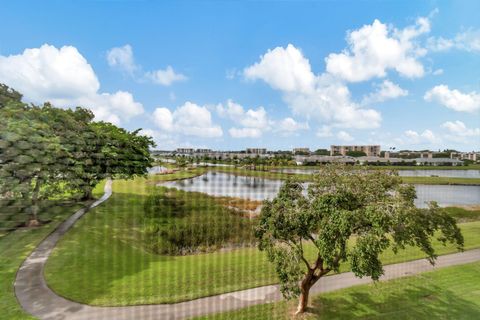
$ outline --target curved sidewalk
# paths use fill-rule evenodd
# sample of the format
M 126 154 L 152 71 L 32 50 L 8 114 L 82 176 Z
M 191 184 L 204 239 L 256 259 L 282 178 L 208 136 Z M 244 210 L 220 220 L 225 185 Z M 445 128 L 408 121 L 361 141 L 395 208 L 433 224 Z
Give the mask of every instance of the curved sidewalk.
M 28 257 L 19 269 L 14 286 L 16 295 L 21 305 L 27 312 L 40 319 L 58 319 L 91 320 L 110 319 L 121 320 L 134 319 L 138 320 L 155 319 L 183 319 L 212 313 L 223 312 L 253 305 L 276 301 L 283 299 L 277 285 L 272 285 L 234 292 L 173 304 L 144 305 L 119 307 L 102 307 L 90 306 L 71 301 L 57 295 L 47 286 L 43 274 L 46 261 L 58 241 L 73 225 L 80 218 L 90 209 L 97 206 L 109 198 L 112 194 L 111 181 L 107 181 L 105 188 L 105 194 L 88 208 L 81 209 L 61 224 L 46 238 L 39 245 Z M 380 280 L 388 280 L 413 275 L 438 268 L 480 261 L 480 248 L 460 253 L 440 256 L 434 268 L 424 259 L 384 266 L 385 274 Z M 312 289 L 312 293 L 318 293 L 331 291 L 361 284 L 366 284 L 372 281 L 367 278 L 356 278 L 352 272 L 323 277 Z

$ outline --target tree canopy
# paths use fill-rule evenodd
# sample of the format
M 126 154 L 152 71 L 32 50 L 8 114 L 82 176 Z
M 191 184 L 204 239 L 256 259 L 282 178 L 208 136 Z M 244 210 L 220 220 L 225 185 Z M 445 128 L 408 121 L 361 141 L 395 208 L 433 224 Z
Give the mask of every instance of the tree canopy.
M 417 209 L 414 204 L 416 193 L 413 185 L 403 185 L 398 175 L 381 171 L 368 171 L 341 165 L 328 165 L 321 169 L 307 189 L 300 183 L 294 180 L 286 181 L 276 198 L 264 204 L 256 231 L 260 249 L 266 251 L 268 259 L 273 262 L 281 284 L 281 291 L 286 298 L 300 297 L 298 312 L 304 312 L 308 302 L 309 290 L 321 277 L 333 271 L 338 273 L 341 263 L 348 263 L 356 276 L 368 276 L 377 281 L 383 273 L 383 264 L 378 256 L 389 247 L 395 252 L 409 246 L 419 247 L 425 254 L 428 260 L 433 264 L 436 257 L 431 241 L 435 236 L 443 243 L 451 242 L 457 245 L 459 249 L 463 249 L 463 238 L 455 220 L 434 203 L 430 203 L 428 209 Z
M 95 122 L 93 113 L 86 108 L 64 109 L 56 108 L 49 103 L 39 106 L 22 102 L 20 93 L 4 85 L 0 85 L 0 202 L 2 209 L 15 207 L 24 213 L 28 211 L 32 221 L 38 223 L 37 214 L 39 201 L 67 193 L 78 195 L 83 198 L 89 198 L 94 187 L 98 182 L 107 177 L 129 178 L 138 175 L 145 175 L 153 160 L 148 150 L 155 145 L 151 138 L 139 134 L 140 129 L 131 132 L 110 123 Z

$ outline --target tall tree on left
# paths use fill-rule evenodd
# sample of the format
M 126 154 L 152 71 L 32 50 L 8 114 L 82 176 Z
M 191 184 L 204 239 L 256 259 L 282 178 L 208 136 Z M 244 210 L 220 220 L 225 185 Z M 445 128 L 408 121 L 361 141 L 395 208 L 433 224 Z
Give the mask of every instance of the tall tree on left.
M 55 188 L 43 188 L 48 184 L 52 184 L 60 174 L 60 169 L 55 160 L 61 158 L 62 150 L 60 142 L 43 116 L 41 108 L 27 105 L 15 99 L 2 103 L 0 110 L 0 199 L 3 207 L 8 205 L 10 209 L 15 208 L 29 217 L 26 226 L 35 226 L 40 224 L 38 217 L 39 201 L 44 197 L 49 197 L 49 192 L 54 192 Z
M 67 195 L 78 195 L 82 198 L 91 198 L 92 190 L 99 181 L 108 177 L 129 178 L 139 175 L 145 175 L 153 160 L 148 150 L 155 145 L 151 138 L 140 135 L 138 130 L 131 132 L 109 123 L 94 122 L 92 111 L 78 107 L 74 110 L 56 108 L 47 102 L 43 106 L 27 105 L 21 101 L 22 95 L 4 85 L 0 85 L 0 208 L 3 212 L 6 206 L 17 208 L 30 216 L 26 225 L 33 226 L 40 224 L 38 214 L 40 201 Z

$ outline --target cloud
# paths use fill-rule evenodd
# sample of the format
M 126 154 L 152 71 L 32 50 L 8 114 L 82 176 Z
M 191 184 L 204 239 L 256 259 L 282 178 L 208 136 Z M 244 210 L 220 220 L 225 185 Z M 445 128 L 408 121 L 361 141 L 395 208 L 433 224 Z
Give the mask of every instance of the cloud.
M 308 92 L 312 90 L 314 85 L 315 77 L 311 70 L 310 63 L 303 55 L 300 50 L 289 43 L 286 48 L 278 47 L 272 50 L 268 50 L 264 55 L 260 57 L 260 61 L 251 66 L 244 69 L 244 74 L 247 79 L 254 80 L 261 79 L 275 89 L 288 92 Z
M 415 41 L 418 37 L 430 31 L 430 23 L 428 18 L 420 17 L 413 26 L 409 26 L 401 30 L 390 27 L 376 19 L 371 25 L 365 25 L 359 29 L 349 32 L 346 39 L 349 47 L 340 53 L 332 53 L 325 59 L 327 72 L 347 81 L 354 82 L 364 81 L 377 77 L 385 77 L 388 70 L 393 69 L 402 76 L 409 78 L 416 78 L 424 76 L 424 69 L 422 63 L 417 60 L 426 54 L 425 50 L 419 47 Z
M 175 82 L 187 81 L 185 80 L 189 79 L 184 75 L 180 73 L 176 73 L 171 66 L 166 66 L 168 67 L 164 70 L 161 69 L 149 72 L 146 73 L 146 77 L 150 79 L 155 83 L 165 86 L 169 86 Z
M 309 61 L 304 57 L 300 50 L 289 44 L 286 48 L 280 47 L 267 51 L 267 53 L 260 57 L 260 61 L 244 69 L 244 78 L 252 80 L 261 79 L 275 89 L 280 90 L 283 94 L 283 98 L 295 114 L 310 119 L 314 119 L 320 122 L 327 122 L 333 126 L 352 128 L 374 128 L 379 126 L 381 121 L 380 113 L 372 109 L 365 109 L 351 101 L 349 89 L 340 80 L 328 74 L 316 75 L 312 72 Z
M 143 113 L 143 107 L 141 103 L 135 101 L 131 93 L 123 91 L 118 91 L 114 93 L 99 93 L 100 83 L 91 66 L 74 46 L 65 46 L 58 48 L 44 43 L 40 48 L 25 49 L 20 55 L 0 56 L 0 81 L 23 93 L 26 101 L 37 103 L 48 101 L 57 106 L 66 107 L 84 106 L 91 109 L 94 113 L 97 120 L 103 120 L 118 124 L 123 120 L 127 120 L 132 117 Z
M 317 134 L 316 132 L 317 137 L 323 138 L 328 137 L 332 137 L 333 135 L 332 130 L 331 132 L 331 127 L 325 125 L 323 126 L 317 130 Z
M 408 130 L 404 132 L 404 135 L 406 139 L 409 144 L 413 144 L 415 145 L 429 143 L 439 143 L 440 141 L 432 131 L 428 129 L 427 129 L 420 133 L 412 130 Z
M 130 74 L 133 74 L 139 67 L 135 64 L 133 55 L 133 51 L 131 46 L 127 44 L 121 47 L 115 47 L 107 51 L 107 61 L 109 66 L 117 68 Z
M 263 107 L 259 107 L 256 109 L 248 109 L 246 112 L 243 106 L 229 99 L 225 105 L 219 103 L 216 107 L 217 112 L 220 116 L 228 118 L 242 128 L 234 127 L 229 130 L 230 135 L 235 138 L 260 137 L 264 131 L 269 131 L 271 122 L 268 118 L 267 112 Z
M 350 134 L 344 131 L 339 131 L 337 134 L 337 138 L 343 141 L 348 142 L 353 141 L 354 139 Z
M 437 52 L 441 52 L 448 51 L 453 49 L 476 53 L 480 53 L 480 30 L 468 29 L 468 30 L 458 33 L 452 38 L 434 37 L 430 37 L 427 41 L 427 47 L 430 51 Z
M 239 128 L 233 127 L 229 129 L 229 134 L 234 138 L 258 138 L 262 136 L 262 132 L 260 129 L 256 128 Z
M 480 128 L 467 128 L 465 124 L 461 121 L 457 120 L 458 121 L 448 121 L 442 124 L 443 129 L 444 128 L 451 134 L 462 137 L 475 137 L 480 136 Z
M 223 132 L 221 127 L 213 123 L 210 111 L 206 107 L 190 102 L 186 102 L 185 104 L 179 107 L 173 112 L 166 108 L 156 108 L 153 114 L 153 119 L 158 128 L 166 132 L 204 138 L 214 138 L 223 136 Z
M 432 72 L 432 74 L 436 76 L 441 75 L 444 73 L 444 70 L 440 68 L 441 69 L 437 69 Z
M 115 47 L 108 50 L 106 56 L 109 66 L 120 70 L 127 73 L 135 79 L 139 81 L 143 81 L 147 80 L 163 86 L 169 86 L 176 82 L 180 82 L 188 80 L 188 77 L 180 73 L 175 72 L 172 66 L 168 66 L 164 69 L 159 69 L 151 71 L 142 72 L 142 66 L 136 63 L 135 61 L 132 47 L 128 44 L 121 47 Z
M 154 141 L 156 144 L 156 149 L 163 150 L 172 150 L 180 146 L 181 145 L 186 144 L 177 140 L 175 136 L 166 133 L 162 131 L 157 130 L 148 128 L 144 129 L 142 129 L 139 134 L 146 136 L 152 137 Z
M 474 112 L 480 110 L 480 94 L 474 91 L 467 93 L 463 93 L 455 89 L 451 90 L 447 85 L 439 85 L 434 87 L 425 93 L 424 97 L 425 101 L 438 103 L 448 108 L 461 112 Z
M 377 87 L 376 91 L 364 97 L 361 104 L 366 104 L 379 102 L 383 102 L 390 99 L 394 99 L 400 97 L 408 95 L 408 91 L 400 87 L 396 84 L 388 80 L 384 80 L 381 84 L 376 86 Z
M 309 129 L 309 127 L 308 123 L 302 123 L 298 122 L 292 118 L 291 117 L 287 117 L 276 124 L 276 131 L 278 131 L 282 132 L 286 134 L 291 134 L 297 131 L 301 130 L 305 130 Z

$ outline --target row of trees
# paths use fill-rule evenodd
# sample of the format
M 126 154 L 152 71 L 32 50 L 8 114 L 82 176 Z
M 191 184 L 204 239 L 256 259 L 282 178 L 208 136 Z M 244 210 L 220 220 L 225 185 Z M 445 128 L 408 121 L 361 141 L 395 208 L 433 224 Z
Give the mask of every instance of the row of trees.
M 129 178 L 133 176 L 146 174 L 153 160 L 150 156 L 149 148 L 154 146 L 152 138 L 139 135 L 139 130 L 131 132 L 106 122 L 93 122 L 94 116 L 90 110 L 79 107 L 73 110 L 56 108 L 49 103 L 39 106 L 22 102 L 22 94 L 4 85 L 0 85 L 0 203 L 5 212 L 9 212 L 8 207 L 14 207 L 24 213 L 28 212 L 29 220 L 25 224 L 30 226 L 39 224 L 38 214 L 39 202 L 66 194 L 74 195 L 82 199 L 91 199 L 93 189 L 98 182 L 108 177 Z

